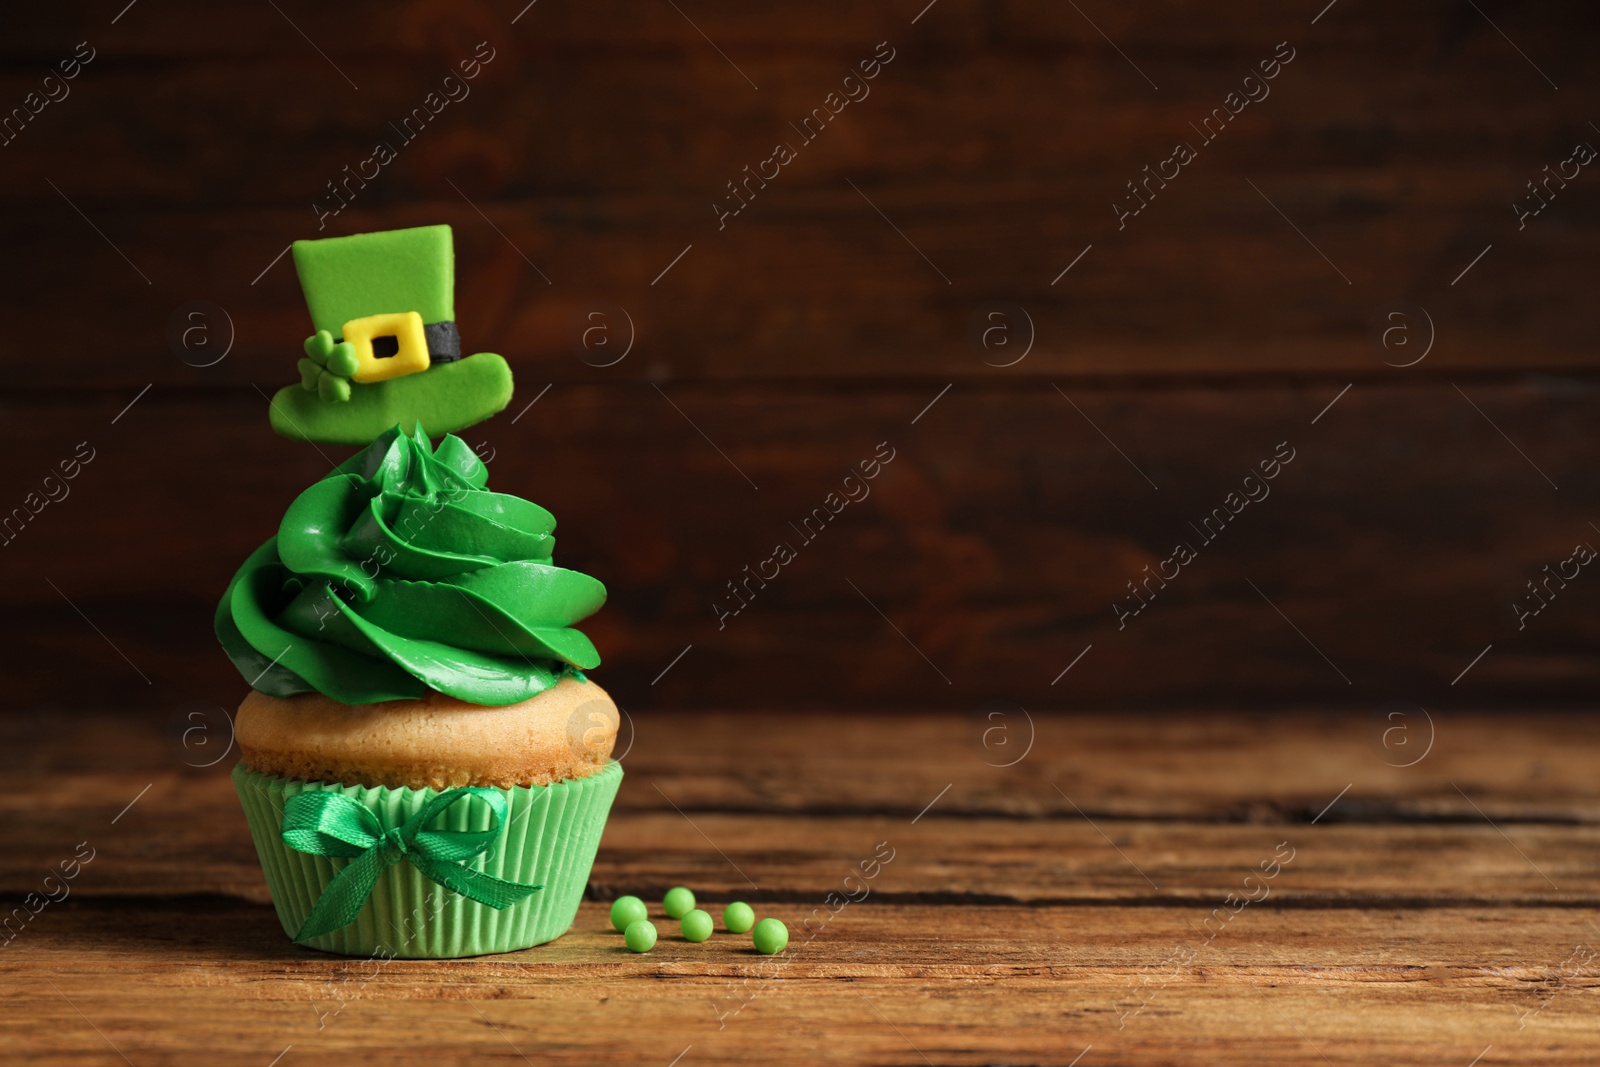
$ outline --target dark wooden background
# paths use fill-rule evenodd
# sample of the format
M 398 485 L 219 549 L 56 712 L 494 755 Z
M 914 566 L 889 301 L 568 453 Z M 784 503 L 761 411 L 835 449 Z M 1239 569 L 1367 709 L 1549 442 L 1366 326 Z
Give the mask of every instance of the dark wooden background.
M 1590 166 L 1520 231 L 1511 205 L 1581 140 L 1596 146 L 1594 5 L 1453 0 L 1121 5 L 908 0 L 891 4 L 432 2 L 342 4 L 113 1 L 10 12 L 0 48 L 0 108 L 12 109 L 85 39 L 97 57 L 0 152 L 4 386 L 0 386 L 0 511 L 16 506 L 83 440 L 97 457 L 0 555 L 7 708 L 235 703 L 245 687 L 209 634 L 214 600 L 296 493 L 346 454 L 273 437 L 264 397 L 291 380 L 308 316 L 284 246 L 318 233 L 311 203 L 484 40 L 495 58 L 322 235 L 446 221 L 455 227 L 463 343 L 508 356 L 519 382 L 511 411 L 463 435 L 492 452 L 493 486 L 537 499 L 560 519 L 557 560 L 601 577 L 612 600 L 588 628 L 607 661 L 597 675 L 630 710 L 661 706 L 1069 706 L 1572 703 L 1595 692 L 1598 576 L 1585 572 L 1521 631 L 1511 605 L 1527 581 L 1600 534 L 1600 399 L 1592 309 L 1600 178 Z M 1145 612 L 1119 632 L 1110 604 L 1284 440 L 1297 459 Z M 722 631 L 711 604 L 883 440 L 897 451 L 882 477 Z M 895 59 L 724 231 L 710 205 L 885 40 Z M 1121 232 L 1110 205 L 1285 40 L 1296 58 Z M 595 300 L 626 309 L 637 337 L 620 364 L 587 366 L 572 325 Z M 232 351 L 215 366 L 167 341 L 173 314 L 194 300 L 220 306 L 209 327 Z M 1025 308 L 1036 336 L 1022 361 L 1027 329 L 1014 314 L 1008 349 L 974 347 L 969 323 L 994 300 Z M 1413 315 L 1410 348 L 1381 348 L 1373 323 L 1397 300 L 1424 307 L 1437 336 L 1420 363 L 1427 327 Z

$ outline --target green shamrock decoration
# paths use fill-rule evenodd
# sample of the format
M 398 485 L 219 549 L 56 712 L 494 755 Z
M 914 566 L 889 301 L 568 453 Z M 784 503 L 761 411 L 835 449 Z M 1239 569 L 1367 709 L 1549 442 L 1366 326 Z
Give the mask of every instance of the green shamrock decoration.
M 347 342 L 335 343 L 330 331 L 323 329 L 306 339 L 303 346 L 308 358 L 301 359 L 298 365 L 302 379 L 302 388 L 316 393 L 324 402 L 347 402 L 350 397 L 350 378 L 357 370 L 357 359 L 353 346 Z

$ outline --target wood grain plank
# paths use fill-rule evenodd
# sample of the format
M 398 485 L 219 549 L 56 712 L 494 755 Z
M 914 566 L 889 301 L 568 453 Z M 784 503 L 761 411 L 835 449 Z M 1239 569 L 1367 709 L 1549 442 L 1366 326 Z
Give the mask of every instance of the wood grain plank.
M 495 487 L 540 501 L 561 520 L 560 562 L 601 577 L 613 599 L 587 626 L 607 660 L 596 677 L 632 711 L 667 705 L 713 707 L 945 706 L 971 712 L 996 699 L 1038 708 L 1214 703 L 1223 707 L 1412 702 L 1435 711 L 1539 700 L 1586 701 L 1600 672 L 1588 649 L 1600 635 L 1581 576 L 1521 628 L 1513 604 L 1531 601 L 1527 585 L 1595 536 L 1584 504 L 1600 487 L 1592 462 L 1598 397 L 1583 382 L 1542 380 L 1497 387 L 1482 383 L 1300 388 L 954 388 L 914 423 L 940 390 L 768 390 L 680 385 L 554 388 L 516 424 L 505 415 L 466 434 L 491 460 Z M 112 425 L 136 392 L 12 405 L 0 429 L 10 461 L 0 491 L 17 506 L 85 439 L 99 456 L 9 544 L 0 603 L 28 623 L 1 653 L 10 706 L 235 703 L 243 685 L 210 636 L 212 605 L 241 559 L 272 531 L 292 497 L 347 453 L 279 441 L 266 430 L 259 394 L 192 396 L 154 389 Z M 882 441 L 897 451 L 864 499 L 808 541 L 796 529 Z M 1218 535 L 1202 539 L 1196 528 L 1284 441 L 1298 457 Z M 779 540 L 795 542 L 797 558 L 735 616 L 728 584 L 762 563 Z M 1199 555 L 1135 618 L 1128 583 L 1154 573 L 1182 540 Z
M 574 324 L 592 299 L 626 306 L 640 333 L 640 365 L 708 378 L 992 377 L 967 337 L 970 318 L 996 298 L 1026 307 L 1038 332 L 1036 349 L 1016 375 L 1288 375 L 1383 372 L 1370 325 L 1375 312 L 1401 298 L 1425 305 L 1445 337 L 1428 369 L 1593 370 L 1582 279 L 1594 262 L 1592 192 L 1579 183 L 1523 231 L 1511 210 L 1529 180 L 1588 135 L 1581 32 L 1595 12 L 1572 1 L 1533 17 L 1496 17 L 1569 91 L 1552 94 L 1486 21 L 1445 3 L 1305 28 L 1264 4 L 1197 16 L 1171 4 L 1159 14 L 1101 13 L 1107 30 L 1160 76 L 1154 93 L 1076 11 L 1044 5 L 945 5 L 911 34 L 903 20 L 809 4 L 755 13 L 719 6 L 697 15 L 761 74 L 757 93 L 673 11 L 533 13 L 513 32 L 498 6 L 418 4 L 374 27 L 371 8 L 317 14 L 316 35 L 364 89 L 354 92 L 280 15 L 265 7 L 224 14 L 178 7 L 124 21 L 65 101 L 47 108 L 8 147 L 0 194 L 11 205 L 0 231 L 16 262 L 0 294 L 19 351 L 70 355 L 17 361 L 11 382 L 46 387 L 288 381 L 306 320 L 289 269 L 250 284 L 291 239 L 320 233 L 312 202 L 481 38 L 502 51 L 464 98 L 356 197 L 327 233 L 446 221 L 460 234 L 462 317 L 468 341 L 568 381 L 597 380 L 574 352 Z M 1124 230 L 1110 205 L 1287 34 L 1299 50 L 1274 87 Z M 850 107 L 724 231 L 710 205 L 887 34 L 900 50 L 868 98 Z M 189 370 L 159 344 L 174 310 L 195 298 L 222 304 L 237 326 L 237 352 L 206 375 Z M 19 100 L 36 85 L 51 42 L 78 39 L 67 15 L 19 29 L 0 99 Z M 1497 246 L 1465 290 L 1449 283 L 1489 243 Z M 689 243 L 697 247 L 664 288 L 648 282 Z M 875 204 L 939 267 L 932 269 L 876 215 Z M 1050 281 L 1089 244 L 1095 251 L 1059 286 Z
M 1250 825 L 1093 818 L 1074 811 L 1023 820 L 938 812 L 920 818 L 840 812 L 821 816 L 661 810 L 653 798 L 639 811 L 633 798 L 655 792 L 660 782 L 630 775 L 591 876 L 591 890 L 606 899 L 629 892 L 655 897 L 674 884 L 689 883 L 714 898 L 803 902 L 802 913 L 819 906 L 829 893 L 856 892 L 849 878 L 878 853 L 894 856 L 872 887 L 887 899 L 1067 903 L 1136 901 L 1220 906 L 1226 897 L 1261 893 L 1261 870 L 1282 866 L 1269 887 L 1272 898 L 1294 905 L 1338 903 L 1343 906 L 1555 904 L 1580 908 L 1600 904 L 1600 877 L 1590 859 L 1600 840 L 1596 825 L 1500 824 L 1485 817 L 1433 824 Z M 145 774 L 17 781 L 18 797 L 5 805 L 16 825 L 0 868 L 0 886 L 15 894 L 37 891 L 43 877 L 76 853 L 94 854 L 72 891 L 86 897 L 223 893 L 266 899 L 258 862 L 228 779 Z M 138 778 L 154 783 L 131 814 L 111 822 L 141 788 Z M 40 809 L 39 796 L 53 796 L 51 807 Z
M 1455 713 L 1432 721 L 1418 709 L 1398 710 L 1373 713 L 1292 709 L 1200 715 L 1176 711 L 1130 715 L 1069 711 L 1030 720 L 1020 714 L 791 711 L 777 716 L 752 709 L 724 712 L 654 709 L 629 717 L 617 745 L 630 777 L 615 810 L 823 817 L 843 812 L 909 820 L 919 816 L 1065 819 L 1085 816 L 1114 825 L 1129 820 L 1225 823 L 1287 832 L 1309 823 L 1521 824 L 1600 825 L 1600 785 L 1593 772 L 1600 746 L 1600 722 L 1583 713 Z M 230 723 L 220 708 L 197 703 L 167 712 L 58 712 L 47 717 L 0 715 L 4 772 L 18 785 L 12 797 L 0 796 L 0 811 L 22 812 L 47 792 L 64 837 L 74 825 L 105 824 L 148 785 L 164 806 L 194 805 L 225 822 L 236 814 L 222 777 L 236 759 Z
M 1498 194 L 1493 188 L 1417 193 L 1417 202 L 1388 201 L 1380 216 L 1346 219 L 1340 205 L 1356 185 L 1375 189 L 1389 180 L 1372 171 L 1347 181 L 1288 175 L 1269 182 L 1274 199 L 1334 260 L 1330 268 L 1238 174 L 1199 174 L 1146 233 L 1096 233 L 1085 220 L 1050 220 L 1055 191 L 1036 183 L 953 209 L 967 194 L 952 186 L 865 190 L 915 242 L 911 248 L 842 180 L 824 191 L 774 191 L 771 212 L 718 234 L 699 198 L 487 203 L 489 223 L 470 206 L 435 192 L 402 209 L 351 218 L 341 233 L 445 222 L 458 230 L 460 321 L 468 348 L 503 353 L 521 373 L 562 382 L 640 382 L 667 376 L 717 380 L 904 379 L 984 383 L 1053 376 L 1128 379 L 1398 375 L 1389 367 L 1420 355 L 1428 326 L 1415 313 L 1405 322 L 1418 347 L 1402 352 L 1380 348 L 1384 308 L 1406 299 L 1426 309 L 1436 343 L 1416 374 L 1593 371 L 1595 356 L 1585 341 L 1581 279 L 1595 263 L 1590 230 L 1567 225 L 1521 241 L 1496 213 L 1470 225 L 1461 221 Z M 81 205 L 118 246 L 108 246 L 68 205 L 43 185 L 1 234 L 33 264 L 4 297 L 19 351 L 66 353 L 65 358 L 17 360 L 8 381 L 24 387 L 273 386 L 290 383 L 308 321 L 288 258 L 267 269 L 293 239 L 316 235 L 308 219 L 283 210 L 207 214 Z M 185 353 L 166 341 L 176 311 L 197 299 L 224 308 L 206 324 L 219 345 L 230 333 L 236 345 L 224 361 L 198 370 L 216 351 Z M 596 302 L 626 310 L 607 319 L 619 345 L 634 337 L 628 360 L 606 368 L 616 351 L 583 350 L 581 325 Z M 1011 349 L 982 349 L 972 329 L 996 300 L 1025 309 L 1006 320 Z M 91 294 L 92 314 L 39 315 L 63 290 Z M 1490 244 L 1496 246 L 1459 288 L 1449 284 Z M 1089 245 L 1095 246 L 1060 284 L 1051 283 Z M 651 283 L 690 245 L 694 249 L 655 287 Z M 1382 220 L 1406 215 L 1403 230 Z
M 1594 934 L 1569 911 L 1295 912 L 1264 907 L 1175 967 L 1172 952 L 1193 941 L 1193 915 L 1181 909 L 905 907 L 868 901 L 846 911 L 782 965 L 751 956 L 723 934 L 697 947 L 666 937 L 649 957 L 622 953 L 599 905 L 586 905 L 574 932 L 556 944 L 507 956 L 447 962 L 341 960 L 288 947 L 267 908 L 198 901 L 182 907 L 67 905 L 0 958 L 0 976 L 16 989 L 0 1035 L 12 1053 L 40 1063 L 100 1062 L 112 1041 L 136 1063 L 213 1063 L 218 1056 L 266 1062 L 288 1045 L 303 1063 L 360 1055 L 397 1063 L 457 1062 L 471 1056 L 567 1063 L 623 1060 L 666 1063 L 685 1049 L 698 1062 L 747 1062 L 755 1056 L 869 1063 L 996 1061 L 1067 1064 L 1092 1044 L 1082 1063 L 1183 1064 L 1251 1059 L 1298 1064 L 1394 1062 L 1461 1066 L 1486 1048 L 1517 1063 L 1585 1063 L 1594 1056 L 1592 969 L 1573 962 L 1574 942 L 1592 945 Z
M 374 0 L 361 0 L 314 13 L 325 33 L 345 52 L 379 62 L 395 54 L 425 54 L 492 27 L 503 30 L 522 11 L 516 5 L 475 0 L 418 0 L 397 11 Z M 726 43 L 801 53 L 910 22 L 923 11 L 915 5 L 889 12 L 845 4 L 789 1 L 755 8 L 728 0 L 706 0 L 693 9 L 698 21 Z M 277 14 L 245 9 L 222 18 L 201 0 L 177 0 L 137 20 L 120 20 L 117 41 L 130 54 L 146 60 L 183 58 L 210 51 L 241 57 L 306 48 Z M 916 35 L 946 51 L 969 52 L 1004 44 L 1052 49 L 1077 44 L 1097 62 L 1121 62 L 1087 21 L 1056 5 L 1017 3 L 997 8 L 966 0 L 941 0 L 938 17 L 918 19 Z M 669 10 L 640 10 L 623 0 L 599 0 L 581 8 L 549 10 L 523 16 L 513 44 L 530 54 L 555 54 L 580 43 L 602 58 L 644 45 L 681 54 L 706 48 L 688 24 Z M 1117 37 L 1175 54 L 1240 48 L 1237 27 L 1300 24 L 1299 11 L 1290 18 L 1271 0 L 1247 0 L 1210 13 L 1168 0 L 1141 8 L 1102 11 L 1095 23 Z M 1384 21 L 1327 17 L 1315 32 L 1341 42 L 1381 38 L 1392 49 L 1439 47 L 1454 57 L 1472 46 L 1471 55 L 1488 54 L 1493 29 L 1437 0 L 1384 13 Z M 87 29 L 100 14 L 43 8 L 28 11 L 0 47 L 0 56 L 14 64 L 27 63 L 57 40 Z M 1580 55 L 1582 45 L 1569 40 L 1592 10 L 1571 0 L 1551 5 L 1547 20 L 1522 11 L 1503 12 L 1502 26 Z M 1377 32 L 1387 27 L 1410 31 L 1417 40 L 1398 42 Z M 298 19 L 313 5 L 291 2 L 283 9 Z

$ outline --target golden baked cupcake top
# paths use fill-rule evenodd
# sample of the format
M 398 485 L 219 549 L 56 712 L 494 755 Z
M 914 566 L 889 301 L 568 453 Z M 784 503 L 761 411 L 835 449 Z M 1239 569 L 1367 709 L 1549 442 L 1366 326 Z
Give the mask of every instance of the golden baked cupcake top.
M 443 790 L 466 786 L 505 788 L 542 785 L 586 777 L 607 765 L 620 725 L 616 706 L 598 684 L 569 676 L 523 703 L 489 708 L 436 693 L 420 699 L 350 706 L 313 692 L 280 699 L 252 691 L 241 706 L 236 719 L 236 734 L 244 763 L 254 771 L 305 780 L 365 785 Z

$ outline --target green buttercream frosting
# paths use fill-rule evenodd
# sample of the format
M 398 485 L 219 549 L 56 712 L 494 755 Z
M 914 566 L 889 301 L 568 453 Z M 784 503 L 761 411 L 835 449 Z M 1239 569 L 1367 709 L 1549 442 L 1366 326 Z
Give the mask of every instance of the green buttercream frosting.
M 435 450 L 420 427 L 412 437 L 396 427 L 301 494 L 288 509 L 276 535 L 244 561 L 219 604 L 215 619 L 216 635 L 241 673 L 257 691 L 278 697 L 315 690 L 347 705 L 420 697 L 432 689 L 475 704 L 499 706 L 517 703 L 553 686 L 563 674 L 596 667 L 600 658 L 590 640 L 571 626 L 597 611 L 607 595 L 598 579 L 552 565 L 554 517 L 538 505 L 514 496 L 487 491 L 487 468 L 461 439 L 446 435 Z

